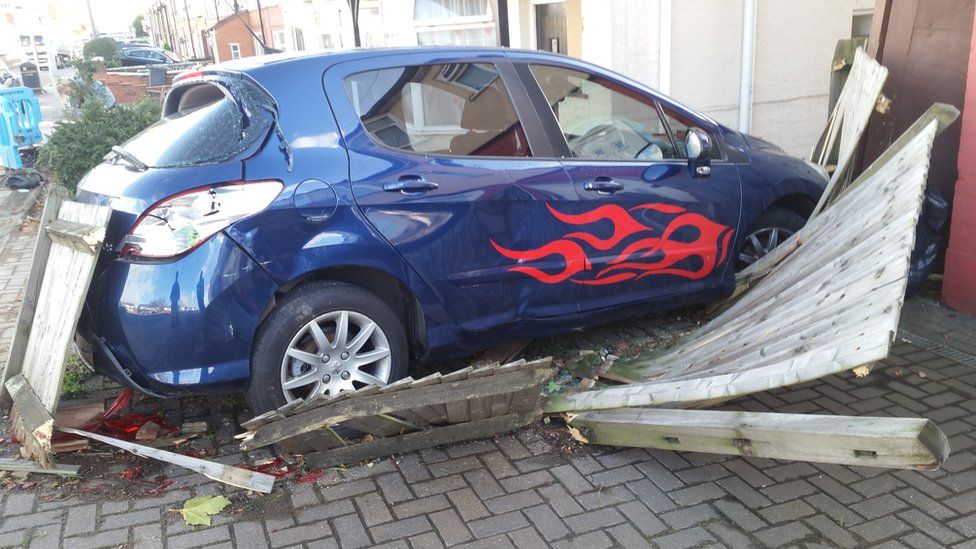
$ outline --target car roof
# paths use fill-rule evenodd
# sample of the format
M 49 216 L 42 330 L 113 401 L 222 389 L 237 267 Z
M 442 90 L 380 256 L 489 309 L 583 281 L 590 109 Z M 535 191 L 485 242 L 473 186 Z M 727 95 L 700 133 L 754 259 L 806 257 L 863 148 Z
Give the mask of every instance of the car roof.
M 544 59 L 557 59 L 570 62 L 578 62 L 575 59 L 564 55 L 535 50 L 524 50 L 499 47 L 453 47 L 430 46 L 424 47 L 371 48 L 367 49 L 337 50 L 330 50 L 312 53 L 306 52 L 289 52 L 249 57 L 219 63 L 207 69 L 249 72 L 277 65 L 305 64 L 324 68 L 328 68 L 334 64 L 371 58 L 402 55 L 406 56 L 417 53 L 432 54 L 441 54 L 445 57 L 459 58 L 480 55 L 505 55 L 510 57 Z

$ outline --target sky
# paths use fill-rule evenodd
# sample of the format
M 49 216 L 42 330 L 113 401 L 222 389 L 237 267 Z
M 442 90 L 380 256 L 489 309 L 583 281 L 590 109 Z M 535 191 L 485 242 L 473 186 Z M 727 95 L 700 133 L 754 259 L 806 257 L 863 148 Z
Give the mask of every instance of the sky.
M 137 15 L 145 13 L 152 0 L 89 0 L 98 32 L 122 32 L 128 30 Z M 75 29 L 79 26 L 89 27 L 89 19 L 85 0 L 48 0 L 52 10 L 56 11 L 61 21 L 69 25 Z

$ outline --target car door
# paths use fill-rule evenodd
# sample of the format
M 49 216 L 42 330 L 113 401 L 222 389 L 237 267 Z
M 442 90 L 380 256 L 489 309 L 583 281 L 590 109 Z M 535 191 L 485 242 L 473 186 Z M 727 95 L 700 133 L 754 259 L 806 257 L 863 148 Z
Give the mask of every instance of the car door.
M 563 225 L 548 213 L 547 207 L 574 207 L 579 196 L 559 162 L 554 159 L 548 139 L 540 130 L 537 112 L 527 107 L 523 86 L 503 56 L 445 59 L 444 51 L 426 53 L 380 57 L 338 64 L 327 70 L 323 83 L 342 131 L 350 161 L 350 179 L 356 202 L 369 224 L 391 244 L 432 289 L 459 324 L 466 330 L 480 331 L 530 318 L 576 315 L 579 295 L 576 285 L 552 283 L 565 278 L 568 270 L 558 255 L 520 252 L 559 237 Z
M 581 287 L 581 310 L 589 310 L 701 291 L 719 286 L 728 270 L 729 256 L 739 218 L 741 192 L 737 166 L 724 160 L 712 125 L 663 102 L 650 93 L 618 80 L 611 73 L 557 64 L 531 63 L 517 67 L 529 90 L 546 104 L 545 114 L 554 117 L 565 143 L 563 164 L 580 196 L 578 215 L 557 215 L 566 225 L 565 239 L 580 243 L 586 251 L 588 268 L 571 279 Z M 697 174 L 686 159 L 683 138 L 690 126 L 701 127 L 712 134 L 715 147 L 709 175 Z

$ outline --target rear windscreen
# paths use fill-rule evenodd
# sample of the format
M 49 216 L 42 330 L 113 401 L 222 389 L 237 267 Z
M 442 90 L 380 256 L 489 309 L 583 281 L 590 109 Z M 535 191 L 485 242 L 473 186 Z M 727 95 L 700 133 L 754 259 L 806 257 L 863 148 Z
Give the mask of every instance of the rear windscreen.
M 205 82 L 176 88 L 167 96 L 161 120 L 140 133 L 121 147 L 150 167 L 173 167 L 209 164 L 230 160 L 264 138 L 273 126 L 275 104 L 257 85 L 238 78 L 227 78 L 226 80 Z

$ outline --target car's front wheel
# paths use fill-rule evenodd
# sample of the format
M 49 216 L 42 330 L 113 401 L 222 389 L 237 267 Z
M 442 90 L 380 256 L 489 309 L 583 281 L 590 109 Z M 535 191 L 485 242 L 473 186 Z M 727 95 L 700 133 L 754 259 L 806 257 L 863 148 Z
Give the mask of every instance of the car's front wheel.
M 306 285 L 292 292 L 276 306 L 262 325 L 253 348 L 251 380 L 246 395 L 249 405 L 256 414 L 277 408 L 298 398 L 307 399 L 321 394 L 332 395 L 376 384 L 383 385 L 406 376 L 409 359 L 405 331 L 401 321 L 391 308 L 377 296 L 359 287 L 339 282 L 319 282 Z
M 779 207 L 771 207 L 760 216 L 750 229 L 740 249 L 736 263 L 736 272 L 741 271 L 771 251 L 788 238 L 800 230 L 805 225 L 806 220 L 802 215 L 787 209 Z

